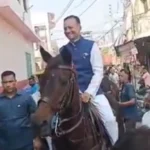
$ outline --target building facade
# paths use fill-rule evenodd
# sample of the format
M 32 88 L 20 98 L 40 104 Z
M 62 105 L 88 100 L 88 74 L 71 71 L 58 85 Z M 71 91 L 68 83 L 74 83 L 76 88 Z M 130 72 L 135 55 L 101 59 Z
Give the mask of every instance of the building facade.
M 125 7 L 124 16 L 123 35 L 121 38 L 125 40 L 119 40 L 122 41 L 122 42 L 118 44 L 121 48 L 122 44 L 124 48 L 126 44 L 126 51 L 121 55 L 128 55 L 126 54 L 131 55 L 130 53 L 134 52 L 135 56 L 138 56 L 135 58 L 139 59 L 142 64 L 147 65 L 145 64 L 150 64 L 150 55 L 150 32 L 150 25 L 149 27 L 150 21 L 150 0 L 125 0 L 127 1 Z M 135 46 L 134 47 L 130 46 L 132 42 L 133 41 Z M 123 38 L 124 37 L 126 38 Z
M 0 60 L 0 73 L 1 73 L 6 70 L 11 70 L 15 72 L 17 76 L 18 84 L 18 86 L 23 86 L 23 84 L 25 84 L 27 78 L 33 74 L 35 73 L 34 56 L 34 54 L 33 43 L 37 43 L 41 41 L 38 38 L 34 33 L 31 28 L 30 14 L 30 10 L 29 1 L 27 0 L 1 0 L 0 3 L 0 53 L 1 51 Z
M 54 14 L 52 13 L 37 13 L 39 14 L 34 14 L 32 17 L 32 21 L 35 32 L 41 40 L 42 44 L 47 51 L 53 56 L 57 55 L 58 53 L 58 49 L 57 42 L 51 39 L 52 32 L 50 31 L 55 27 L 54 18 Z M 41 59 L 41 55 L 39 49 L 39 44 L 35 44 L 34 49 L 35 49 L 34 52 L 35 56 L 36 72 L 39 73 L 45 68 L 45 65 L 42 58 Z M 40 15 L 41 20 L 34 20 L 38 15 L 38 19 Z
M 150 25 L 149 27 L 150 21 L 150 0 L 127 0 L 128 2 L 125 9 L 124 16 L 124 28 L 126 35 L 128 41 L 135 39 L 136 39 L 148 36 L 150 35 Z

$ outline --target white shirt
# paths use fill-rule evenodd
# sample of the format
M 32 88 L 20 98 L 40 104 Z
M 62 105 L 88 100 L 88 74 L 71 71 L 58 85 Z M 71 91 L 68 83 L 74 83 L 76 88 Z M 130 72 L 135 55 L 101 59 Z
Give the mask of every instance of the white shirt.
M 41 96 L 39 91 L 35 92 L 35 93 L 31 95 L 36 104 L 38 104 L 39 99 L 40 101 Z
M 103 76 L 103 62 L 101 52 L 97 44 L 95 43 L 94 42 L 91 52 L 91 56 L 90 60 L 92 67 L 93 72 L 94 74 L 88 87 L 85 91 L 86 92 L 93 96 L 94 97 L 95 97 L 97 92 L 98 92 Z
M 110 80 L 117 85 L 118 85 L 119 81 L 119 77 L 117 73 L 113 73 L 115 74 L 110 74 L 109 77 Z

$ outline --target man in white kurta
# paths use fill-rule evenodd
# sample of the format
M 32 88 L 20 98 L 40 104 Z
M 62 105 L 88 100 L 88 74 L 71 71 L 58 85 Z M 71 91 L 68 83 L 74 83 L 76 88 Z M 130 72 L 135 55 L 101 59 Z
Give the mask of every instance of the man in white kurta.
M 69 40 L 70 42 L 66 45 L 69 48 L 72 55 L 73 63 L 76 69 L 77 73 L 78 82 L 81 94 L 81 97 L 84 103 L 88 102 L 92 96 L 93 102 L 97 107 L 99 111 L 99 112 L 103 118 L 104 123 L 106 128 L 107 129 L 109 134 L 112 139 L 112 144 L 114 144 L 118 138 L 118 126 L 115 117 L 108 101 L 104 95 L 101 91 L 100 86 L 103 76 L 103 63 L 101 53 L 97 44 L 90 40 L 88 40 L 82 37 L 80 33 L 81 27 L 80 19 L 76 16 L 69 16 L 64 19 L 64 31 L 66 36 Z

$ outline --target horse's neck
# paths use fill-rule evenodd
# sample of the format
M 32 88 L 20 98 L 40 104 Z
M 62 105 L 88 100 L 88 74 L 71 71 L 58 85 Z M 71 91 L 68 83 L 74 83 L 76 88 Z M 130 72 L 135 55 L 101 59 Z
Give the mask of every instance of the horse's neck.
M 78 114 L 81 108 L 81 103 L 80 99 L 78 86 L 74 85 L 74 90 L 71 101 L 72 101 L 70 108 L 68 108 L 68 109 L 63 116 L 64 117 L 71 117 L 77 114 L 77 112 Z

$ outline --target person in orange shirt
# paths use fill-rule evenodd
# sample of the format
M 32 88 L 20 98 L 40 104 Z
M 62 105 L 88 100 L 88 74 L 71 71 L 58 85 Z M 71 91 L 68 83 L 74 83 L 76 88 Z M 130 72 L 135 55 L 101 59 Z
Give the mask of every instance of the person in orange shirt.
M 150 74 L 146 68 L 145 66 L 143 69 L 143 74 L 142 78 L 144 81 L 146 87 L 150 88 Z

